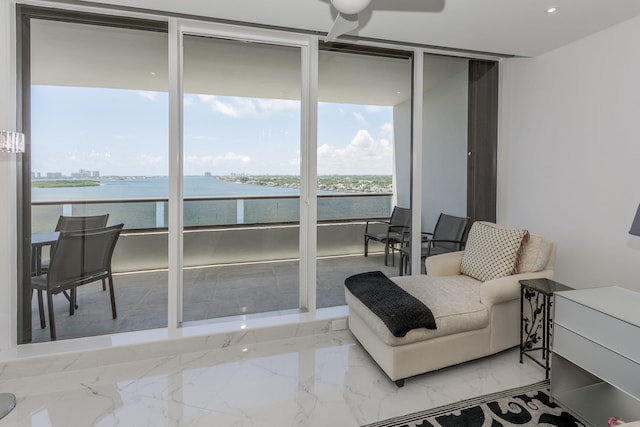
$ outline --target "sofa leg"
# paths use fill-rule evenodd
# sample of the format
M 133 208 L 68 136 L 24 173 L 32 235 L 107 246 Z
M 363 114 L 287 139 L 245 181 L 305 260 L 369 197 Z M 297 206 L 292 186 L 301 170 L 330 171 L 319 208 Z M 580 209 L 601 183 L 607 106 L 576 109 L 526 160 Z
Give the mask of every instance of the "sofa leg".
M 396 386 L 400 388 L 404 386 L 405 382 L 405 380 L 403 379 L 399 379 L 401 380 L 396 380 L 395 382 Z

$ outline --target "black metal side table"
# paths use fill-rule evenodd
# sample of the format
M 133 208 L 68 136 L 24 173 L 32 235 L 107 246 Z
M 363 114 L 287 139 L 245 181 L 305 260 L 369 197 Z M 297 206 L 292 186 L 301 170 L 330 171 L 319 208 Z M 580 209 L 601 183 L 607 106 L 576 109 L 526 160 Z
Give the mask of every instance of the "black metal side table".
M 521 317 L 520 340 L 520 363 L 523 363 L 523 356 L 526 356 L 545 369 L 546 379 L 549 379 L 550 365 L 550 353 L 551 341 L 553 294 L 558 291 L 572 290 L 573 288 L 545 278 L 520 280 L 521 290 L 521 302 L 520 309 Z M 542 357 L 544 364 L 528 353 L 539 350 L 542 352 Z M 525 300 L 527 301 L 530 309 L 528 315 L 532 317 L 525 316 L 524 309 Z

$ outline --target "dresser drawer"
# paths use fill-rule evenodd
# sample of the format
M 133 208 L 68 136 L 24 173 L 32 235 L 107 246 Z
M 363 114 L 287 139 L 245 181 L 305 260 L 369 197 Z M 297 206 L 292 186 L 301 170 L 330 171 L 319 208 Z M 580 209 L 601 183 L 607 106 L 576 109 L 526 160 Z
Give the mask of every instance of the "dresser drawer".
M 609 315 L 557 294 L 555 300 L 555 306 L 554 323 L 578 334 L 640 364 L 640 328 L 616 317 Z
M 561 356 L 607 382 L 615 385 L 622 390 L 640 400 L 640 364 L 591 340 L 556 323 L 554 334 L 554 343 L 553 352 Z M 616 334 L 615 329 L 611 334 Z

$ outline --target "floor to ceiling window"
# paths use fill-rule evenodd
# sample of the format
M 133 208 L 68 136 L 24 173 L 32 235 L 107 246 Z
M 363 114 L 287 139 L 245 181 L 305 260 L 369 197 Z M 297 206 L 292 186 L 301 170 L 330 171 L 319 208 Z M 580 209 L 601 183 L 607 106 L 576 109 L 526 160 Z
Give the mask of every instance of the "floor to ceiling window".
M 368 256 L 364 257 L 364 243 L 365 230 L 371 233 L 385 233 L 386 225 L 375 220 L 387 220 L 395 206 L 406 209 L 411 208 L 411 66 L 410 53 L 401 52 L 343 49 L 327 43 L 319 51 L 317 172 L 318 176 L 317 276 L 317 307 L 345 305 L 343 284 L 346 277 L 369 270 L 382 270 L 390 276 L 398 275 L 400 258 L 396 250 L 402 243 L 396 242 L 386 258 L 384 244 L 371 238 L 368 244 Z
M 116 318 L 111 315 L 109 292 L 104 292 L 100 280 L 77 289 L 77 308 L 71 316 L 66 292 L 53 295 L 57 339 L 62 339 L 162 327 L 167 325 L 167 235 L 164 215 L 168 195 L 167 78 L 167 32 L 130 28 L 125 21 L 115 24 L 71 22 L 35 18 L 30 21 L 30 51 L 29 88 L 30 184 L 29 188 L 32 259 L 29 275 L 56 274 L 48 269 L 48 259 L 58 236 L 50 234 L 62 228 L 58 223 L 60 216 L 84 217 L 108 214 L 108 226 L 123 223 L 124 227 L 116 246 L 111 264 L 114 273 Z M 23 308 L 26 316 L 31 316 L 31 329 L 23 332 L 25 341 L 48 341 L 50 337 L 47 299 L 40 303 L 34 292 L 33 299 L 25 298 Z M 42 305 L 45 315 L 43 320 L 39 313 Z
M 190 321 L 294 309 L 299 307 L 300 164 L 301 72 L 301 53 L 300 48 L 190 35 L 184 36 L 184 165 L 184 272 L 183 321 Z

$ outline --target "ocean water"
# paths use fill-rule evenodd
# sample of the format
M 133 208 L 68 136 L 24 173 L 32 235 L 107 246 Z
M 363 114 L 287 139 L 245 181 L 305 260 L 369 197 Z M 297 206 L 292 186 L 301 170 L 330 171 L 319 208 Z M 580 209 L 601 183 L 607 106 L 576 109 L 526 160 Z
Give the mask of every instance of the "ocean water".
M 166 201 L 128 201 L 124 199 L 166 198 L 168 194 L 168 177 L 163 177 L 121 179 L 107 178 L 100 179 L 101 186 L 84 187 L 32 188 L 32 232 L 44 232 L 53 230 L 60 215 L 84 216 L 110 213 L 109 224 L 125 223 L 125 229 L 144 229 L 165 228 L 168 223 L 168 207 Z M 293 188 L 232 183 L 211 177 L 191 177 L 184 178 L 184 193 L 186 197 L 225 196 L 231 200 L 204 200 L 184 201 L 184 226 L 218 226 L 244 224 L 290 223 L 299 221 L 300 201 L 296 198 L 245 199 L 242 196 L 256 196 L 299 195 L 299 189 Z M 387 217 L 391 212 L 391 196 L 373 194 L 367 197 L 323 197 L 318 199 L 318 221 L 329 221 Z M 321 191 L 320 195 L 344 195 L 345 192 Z M 37 202 L 57 202 L 61 203 L 41 205 Z M 93 200 L 100 200 L 100 203 L 85 203 Z
M 133 177 L 131 178 L 99 178 L 100 186 L 82 187 L 32 188 L 32 201 L 60 201 L 141 198 L 168 198 L 169 186 L 168 177 Z M 186 176 L 184 180 L 184 196 L 235 196 L 258 195 L 291 195 L 299 194 L 299 190 L 294 188 L 263 186 L 246 184 L 239 184 L 218 179 L 214 177 L 194 176 Z

